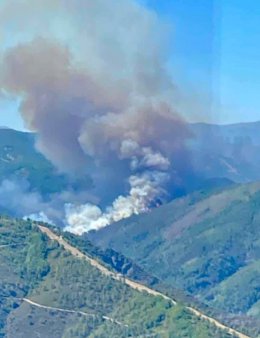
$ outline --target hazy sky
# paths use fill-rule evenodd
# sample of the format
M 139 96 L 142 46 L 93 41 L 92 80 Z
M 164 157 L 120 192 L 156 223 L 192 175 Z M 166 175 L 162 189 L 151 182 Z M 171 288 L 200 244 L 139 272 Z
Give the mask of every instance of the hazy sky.
M 260 2 L 253 0 L 171 0 L 138 0 L 155 11 L 167 22 L 171 28 L 169 58 L 169 67 L 175 81 L 176 87 L 180 93 L 179 107 L 191 120 L 206 120 L 210 122 L 224 123 L 260 120 L 260 103 L 258 91 L 260 87 L 260 45 L 259 41 L 260 33 Z M 19 116 L 17 102 L 0 96 L 0 125 L 4 125 L 19 129 L 23 129 L 23 124 Z

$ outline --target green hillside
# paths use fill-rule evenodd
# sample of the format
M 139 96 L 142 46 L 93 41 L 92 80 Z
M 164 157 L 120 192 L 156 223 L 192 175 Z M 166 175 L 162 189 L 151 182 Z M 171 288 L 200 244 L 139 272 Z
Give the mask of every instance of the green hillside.
M 167 283 L 185 291 L 194 296 L 200 301 L 211 306 L 225 314 L 236 316 L 241 315 L 253 321 L 253 326 L 257 326 L 259 332 L 260 295 L 260 183 L 252 183 L 228 188 L 222 191 L 216 191 L 209 194 L 201 191 L 158 208 L 145 215 L 137 216 L 110 226 L 95 233 L 89 234 L 90 238 L 103 247 L 109 247 L 131 258 L 147 271 L 152 273 L 157 277 Z
M 193 314 L 181 305 L 176 305 L 158 296 L 152 296 L 145 292 L 136 291 L 125 284 L 123 280 L 119 281 L 105 275 L 85 260 L 73 256 L 56 242 L 51 240 L 39 230 L 36 224 L 28 222 L 1 217 L 0 224 L 0 337 L 32 338 L 39 337 L 63 338 L 84 337 L 144 337 L 148 336 L 157 337 L 195 337 L 199 338 L 218 337 L 230 337 L 227 333 Z
M 10 129 L 0 129 L 0 172 L 1 182 L 5 179 L 13 180 L 17 179 L 18 181 L 25 180 L 28 182 L 31 189 L 38 191 L 45 196 L 45 195 L 63 191 L 69 187 L 80 188 L 86 188 L 90 187 L 91 183 L 90 179 L 87 177 L 83 179 L 79 182 L 72 179 L 65 175 L 58 173 L 54 167 L 43 155 L 36 151 L 35 146 L 35 135 L 30 133 L 21 132 Z

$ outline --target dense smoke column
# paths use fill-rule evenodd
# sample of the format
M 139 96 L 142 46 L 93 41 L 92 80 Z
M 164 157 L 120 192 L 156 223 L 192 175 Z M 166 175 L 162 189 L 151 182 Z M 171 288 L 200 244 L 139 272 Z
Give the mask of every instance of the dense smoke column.
M 165 199 L 169 193 L 167 188 L 180 179 L 181 163 L 188 164 L 188 159 L 185 144 L 190 135 L 185 123 L 176 112 L 172 100 L 174 92 L 174 87 L 165 65 L 165 48 L 162 42 L 162 26 L 155 14 L 131 0 L 125 0 L 118 2 L 109 2 L 105 0 L 67 1 L 50 0 L 40 1 L 32 5 L 31 1 L 10 0 L 0 11 L 0 19 L 4 21 L 7 16 L 15 22 L 23 23 L 23 31 L 18 42 L 3 52 L 0 79 L 1 90 L 21 98 L 20 111 L 28 128 L 38 134 L 37 148 L 61 170 L 77 175 L 82 175 L 88 171 L 94 172 L 96 189 L 104 195 L 115 186 L 120 187 L 119 195 L 104 211 L 86 201 L 83 205 L 65 204 L 65 221 L 70 231 L 81 233 L 88 230 L 104 226 L 134 214 L 147 211 L 156 201 Z M 27 20 L 31 15 L 37 18 L 37 25 L 28 25 Z M 108 176 L 103 188 L 104 179 L 102 173 Z M 52 14 L 56 11 L 61 13 L 58 17 Z M 64 35 L 60 33 L 60 27 L 64 29 Z M 185 162 L 182 157 L 187 157 Z

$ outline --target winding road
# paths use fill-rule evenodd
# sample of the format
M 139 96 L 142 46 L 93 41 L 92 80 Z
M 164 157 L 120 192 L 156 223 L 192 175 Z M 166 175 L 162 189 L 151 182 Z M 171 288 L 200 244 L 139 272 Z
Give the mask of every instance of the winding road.
M 43 305 L 31 300 L 27 298 L 21 298 L 20 300 L 25 302 L 33 306 L 40 308 L 49 310 L 54 311 L 66 313 L 79 314 L 86 317 L 90 317 L 94 318 L 99 316 L 98 315 L 91 313 L 87 313 L 82 311 L 72 310 L 48 306 Z M 101 316 L 103 320 L 109 321 L 118 325 L 128 327 L 128 325 L 124 324 L 123 323 L 112 318 L 107 316 Z
M 79 258 L 84 259 L 93 266 L 97 268 L 102 274 L 109 276 L 116 280 L 124 282 L 126 284 L 130 287 L 141 292 L 146 292 L 151 295 L 155 296 L 159 296 L 173 303 L 173 304 L 177 304 L 176 300 L 169 297 L 164 294 L 152 289 L 137 282 L 135 282 L 121 275 L 111 271 L 94 259 L 83 253 L 79 250 L 71 245 L 60 236 L 56 234 L 50 229 L 44 226 L 38 225 L 40 231 L 48 236 L 51 240 L 55 240 L 69 252 L 74 256 Z M 252 338 L 242 333 L 223 324 L 217 320 L 213 318 L 206 315 L 200 311 L 194 308 L 190 307 L 185 308 L 198 317 L 209 322 L 213 324 L 218 328 L 226 331 L 230 334 L 236 337 L 241 338 Z M 103 317 L 104 319 L 108 318 L 116 323 L 120 323 L 120 325 L 125 325 L 112 319 L 108 317 Z M 89 315 L 88 313 L 84 315 Z M 29 302 L 29 300 L 26 301 Z

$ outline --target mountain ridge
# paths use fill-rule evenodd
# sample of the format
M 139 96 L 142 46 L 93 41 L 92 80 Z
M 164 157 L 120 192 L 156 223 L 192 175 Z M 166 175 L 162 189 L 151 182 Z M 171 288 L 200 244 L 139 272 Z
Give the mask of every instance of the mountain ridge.
M 259 331 L 260 325 L 257 321 L 260 295 L 258 291 L 260 276 L 259 271 L 259 247 L 260 231 L 259 226 L 260 182 L 241 185 L 237 184 L 228 188 L 207 192 L 196 192 L 153 210 L 147 214 L 133 217 L 127 220 L 121 221 L 99 231 L 89 233 L 87 237 L 103 248 L 111 248 L 138 262 L 143 269 L 156 275 L 161 281 L 187 292 L 203 303 L 209 305 L 217 310 L 235 315 L 243 314 L 246 322 L 253 314 Z
M 44 233 L 51 239 L 59 242 L 59 244 L 63 246 L 66 250 L 70 251 L 74 256 L 87 259 L 90 263 L 92 265 L 98 268 L 102 273 L 107 274 L 111 274 L 111 271 L 107 270 L 105 267 L 95 260 L 81 253 L 80 251 L 63 240 L 61 236 L 59 237 L 48 228 L 41 225 L 38 225 L 39 229 Z M 123 277 L 123 282 L 129 286 L 141 292 L 146 292 L 154 296 L 160 296 L 166 300 L 170 301 L 175 305 L 177 304 L 176 300 L 169 297 L 164 294 L 133 281 L 129 279 L 116 274 L 112 273 L 113 278 L 121 280 Z M 212 323 L 218 327 L 224 330 L 233 335 L 235 335 L 239 338 L 250 338 L 244 334 L 237 331 L 224 325 L 215 319 L 207 316 L 198 310 L 191 307 L 187 307 L 188 311 L 189 310 L 197 316 Z
M 0 253 L 1 284 L 0 293 L 0 337 L 34 337 L 34 332 L 38 331 L 39 337 L 65 338 L 88 337 L 105 337 L 109 334 L 114 337 L 135 337 L 152 334 L 156 337 L 184 337 L 205 338 L 214 337 L 225 338 L 229 337 L 226 328 L 221 328 L 199 317 L 181 305 L 175 305 L 166 298 L 162 298 L 156 291 L 151 290 L 152 295 L 147 293 L 148 288 L 130 280 L 131 287 L 125 283 L 123 277 L 117 275 L 119 280 L 113 279 L 105 266 L 100 267 L 99 262 L 92 262 L 96 266 L 92 266 L 82 253 L 64 242 L 61 237 L 45 227 L 43 233 L 37 225 L 28 221 L 13 220 L 1 217 L 0 222 L 0 245 L 12 244 L 14 247 L 2 247 Z M 88 314 L 93 314 L 90 321 L 83 320 Z M 50 239 L 47 234 L 51 235 L 55 240 Z M 135 287 L 142 288 L 138 292 Z M 102 268 L 102 274 L 97 267 Z M 4 274 L 4 269 L 10 272 Z M 22 247 L 16 246 L 23 243 Z

